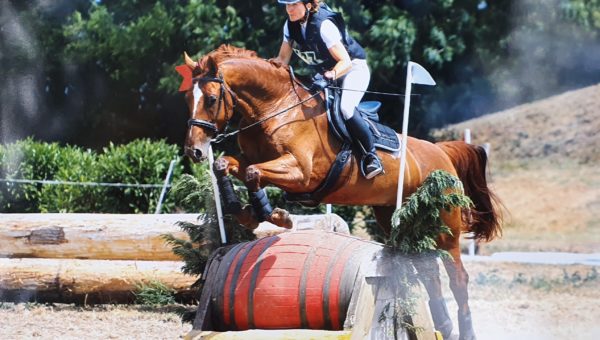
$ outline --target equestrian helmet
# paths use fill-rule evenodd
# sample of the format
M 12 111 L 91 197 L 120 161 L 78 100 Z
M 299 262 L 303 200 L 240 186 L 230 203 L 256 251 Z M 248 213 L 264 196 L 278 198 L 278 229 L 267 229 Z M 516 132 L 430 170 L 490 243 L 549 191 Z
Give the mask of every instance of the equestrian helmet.
M 278 0 L 278 3 L 281 4 L 294 4 L 298 2 L 308 3 L 312 0 Z

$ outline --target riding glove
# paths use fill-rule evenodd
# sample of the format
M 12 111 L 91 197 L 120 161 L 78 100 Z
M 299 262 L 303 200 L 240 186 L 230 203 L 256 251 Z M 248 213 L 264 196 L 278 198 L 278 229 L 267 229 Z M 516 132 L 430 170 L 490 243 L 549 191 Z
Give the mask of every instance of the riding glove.
M 315 93 L 323 91 L 328 85 L 329 87 L 329 82 L 322 74 L 318 73 L 313 76 L 312 82 L 313 81 L 311 86 L 310 89 L 311 92 Z

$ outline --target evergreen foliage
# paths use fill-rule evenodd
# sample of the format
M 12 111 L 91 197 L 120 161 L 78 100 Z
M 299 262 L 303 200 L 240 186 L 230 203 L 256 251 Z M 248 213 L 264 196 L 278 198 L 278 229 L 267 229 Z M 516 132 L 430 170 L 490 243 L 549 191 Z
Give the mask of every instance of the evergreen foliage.
M 137 304 L 156 306 L 174 304 L 175 302 L 175 295 L 176 291 L 170 288 L 163 283 L 157 280 L 153 280 L 147 283 L 143 283 L 136 285 L 135 299 Z
M 443 233 L 451 234 L 450 228 L 442 223 L 440 215 L 442 210 L 449 211 L 454 208 L 470 208 L 472 204 L 471 200 L 465 195 L 462 184 L 458 178 L 442 170 L 436 170 L 429 175 L 423 183 L 392 216 L 392 228 L 390 236 L 386 243 L 398 250 L 403 254 L 421 254 L 436 250 L 436 238 Z
M 184 273 L 192 275 L 201 275 L 212 252 L 223 245 L 221 241 L 212 185 L 209 172 L 208 164 L 205 163 L 196 167 L 195 172 L 197 176 L 185 174 L 175 182 L 172 188 L 172 194 L 176 202 L 187 210 L 199 212 L 198 223 L 182 222 L 177 223 L 189 236 L 189 240 L 178 239 L 169 234 L 162 237 L 173 247 L 173 252 L 182 258 L 185 263 L 182 269 Z M 224 221 L 227 244 L 233 244 L 252 240 L 256 237 L 251 231 L 239 225 L 229 216 L 224 216 Z

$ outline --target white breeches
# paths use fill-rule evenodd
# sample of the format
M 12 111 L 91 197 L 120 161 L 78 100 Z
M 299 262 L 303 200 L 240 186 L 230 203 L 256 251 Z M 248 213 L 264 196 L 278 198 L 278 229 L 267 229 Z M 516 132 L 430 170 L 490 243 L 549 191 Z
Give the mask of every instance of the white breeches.
M 366 61 L 362 59 L 354 59 L 352 62 L 352 67 L 349 73 L 346 74 L 343 79 L 342 88 L 352 90 L 365 91 L 368 87 L 370 80 L 370 71 Z M 342 91 L 341 103 L 340 104 L 342 113 L 346 121 L 353 116 L 354 110 L 361 100 L 364 95 L 364 92 L 350 91 Z

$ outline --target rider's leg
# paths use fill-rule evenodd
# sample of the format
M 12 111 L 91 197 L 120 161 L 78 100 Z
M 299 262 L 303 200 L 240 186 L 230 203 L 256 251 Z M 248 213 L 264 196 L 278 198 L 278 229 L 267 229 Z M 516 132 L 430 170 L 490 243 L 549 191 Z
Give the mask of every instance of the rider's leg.
M 358 141 L 362 154 L 362 171 L 367 180 L 383 172 L 383 168 L 374 148 L 372 132 L 360 114 L 356 112 L 356 108 L 364 95 L 364 91 L 368 88 L 370 77 L 370 73 L 366 61 L 362 60 L 354 60 L 352 70 L 344 76 L 342 87 L 355 91 L 343 91 L 340 105 L 346 124 L 353 139 Z
M 370 179 L 383 172 L 383 167 L 375 151 L 372 134 L 367 124 L 357 111 L 350 119 L 346 120 L 346 124 L 353 138 L 358 141 L 363 156 L 362 163 L 362 171 L 365 178 Z

